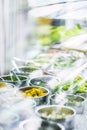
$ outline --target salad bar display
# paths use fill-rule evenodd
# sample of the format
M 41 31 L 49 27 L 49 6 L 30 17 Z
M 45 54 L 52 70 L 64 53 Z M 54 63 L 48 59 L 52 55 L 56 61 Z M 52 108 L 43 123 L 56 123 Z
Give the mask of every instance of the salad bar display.
M 29 58 L 27 61 L 23 59 L 23 62 L 19 61 L 14 60 L 16 67 L 12 68 L 8 75 L 1 75 L 0 78 L 0 111 L 1 115 L 0 124 L 0 129 L 7 130 L 29 130 L 27 129 L 36 130 L 48 130 L 49 128 L 55 130 L 53 129 L 64 130 L 87 130 L 87 125 L 85 124 L 84 126 L 84 123 L 87 119 L 87 64 L 87 60 L 86 62 L 87 55 L 83 53 L 74 51 L 67 51 L 63 49 L 60 49 L 60 50 L 49 54 L 49 50 L 43 53 L 41 53 L 29 60 Z M 20 66 L 16 63 L 20 62 Z M 81 121 L 80 125 L 79 121 Z
M 6 2 L 2 3 L 4 10 L 4 14 L 12 14 L 8 17 L 3 17 L 2 21 L 6 20 L 7 22 L 6 26 L 4 29 L 5 32 L 2 34 L 6 35 L 0 38 L 2 42 L 1 47 L 6 51 L 4 55 L 2 48 L 1 48 L 3 59 L 2 57 L 2 61 L 7 63 L 1 66 L 1 69 L 10 67 L 8 63 L 11 59 L 12 66 L 9 71 L 10 72 L 5 72 L 5 75 L 0 75 L 0 130 L 87 130 L 87 67 L 87 0 L 54 0 L 50 4 L 51 0 L 44 1 L 36 0 L 39 2 L 35 2 L 35 0 L 28 0 L 24 6 L 22 1 L 18 2 L 19 3 L 15 9 L 16 1 L 14 7 L 12 3 L 7 5 L 7 7 L 12 6 L 7 13 L 5 9 L 6 5 Z M 33 6 L 33 3 L 40 3 L 39 5 Z M 12 53 L 7 52 L 10 49 Z M 8 24 L 11 19 L 11 24 Z M 45 2 L 49 4 L 50 5 L 46 5 Z M 10 36 L 13 38 L 9 40 Z M 12 55 L 10 58 L 10 53 Z M 1 29 L 3 30 L 3 26 Z

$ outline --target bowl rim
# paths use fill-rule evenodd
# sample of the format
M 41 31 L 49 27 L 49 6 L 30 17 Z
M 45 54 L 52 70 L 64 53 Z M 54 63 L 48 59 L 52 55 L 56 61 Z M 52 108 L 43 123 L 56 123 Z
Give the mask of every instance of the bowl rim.
M 35 110 L 35 113 L 40 117 L 44 119 L 48 119 L 47 118 L 43 116 L 39 113 L 39 109 L 40 110 L 44 108 L 51 108 L 49 107 L 53 108 L 52 107 L 65 108 L 69 109 L 74 112 L 73 113 L 73 114 L 69 116 L 64 117 L 66 118 L 57 119 L 59 118 L 54 119 L 50 118 L 50 120 L 54 121 L 57 120 L 61 120 L 73 117 L 76 115 L 76 110 L 73 108 L 69 106 L 61 105 L 43 105 L 41 106 L 37 106 Z
M 33 97 L 25 96 L 28 98 L 35 99 L 42 98 L 49 95 L 50 92 L 49 89 L 46 88 L 41 86 L 37 86 L 33 85 L 35 86 L 25 86 L 17 89 L 20 91 L 23 91 L 20 89 L 34 88 L 32 87 L 41 88 L 47 91 L 47 93 L 43 96 Z
M 38 121 L 43 121 L 48 123 L 51 124 L 58 125 L 56 126 L 60 127 L 61 130 L 65 130 L 64 126 L 62 124 L 53 122 L 49 122 L 49 121 L 38 118 L 35 119 L 34 117 L 34 119 L 30 118 L 31 119 L 27 119 L 23 121 L 19 124 L 19 128 L 22 128 L 20 129 L 24 130 L 24 127 L 23 126 L 30 121 L 34 121 L 34 120 L 38 119 Z
M 35 68 L 39 69 L 41 68 L 37 66 L 33 66 L 29 65 L 31 66 L 27 65 L 22 65 L 24 66 L 18 66 L 19 69 L 23 68 L 27 68 L 31 67 L 31 68 L 35 67 Z M 16 68 L 12 68 L 11 71 L 16 70 Z M 19 73 L 21 73 L 20 71 Z

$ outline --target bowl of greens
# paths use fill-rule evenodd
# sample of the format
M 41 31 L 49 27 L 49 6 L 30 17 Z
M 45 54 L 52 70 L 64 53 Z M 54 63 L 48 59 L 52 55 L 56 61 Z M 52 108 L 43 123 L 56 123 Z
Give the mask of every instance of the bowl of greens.
M 27 77 L 22 75 L 14 75 L 8 74 L 10 75 L 4 75 L 0 76 L 0 81 L 1 81 L 5 82 L 10 83 L 18 87 L 26 85 L 27 79 Z
M 73 67 L 78 65 L 78 67 L 81 63 L 82 65 L 83 60 L 83 58 L 82 60 L 83 54 L 81 53 L 77 53 L 73 51 L 74 52 L 65 53 L 67 52 L 63 53 L 58 53 L 58 54 L 55 59 L 53 65 L 54 69 L 59 68 L 63 68 L 61 69 L 66 68 Z
M 80 114 L 84 112 L 84 108 L 85 102 L 86 101 L 85 98 L 79 95 L 68 94 L 67 96 L 66 94 L 66 101 L 65 105 L 68 106 L 70 106 L 76 110 L 76 113 Z

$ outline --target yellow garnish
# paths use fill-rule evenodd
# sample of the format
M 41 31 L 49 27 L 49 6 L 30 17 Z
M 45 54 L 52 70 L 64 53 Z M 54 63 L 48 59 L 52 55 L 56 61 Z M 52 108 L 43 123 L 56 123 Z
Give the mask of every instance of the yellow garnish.
M 6 84 L 7 83 L 1 82 L 0 83 L 0 87 L 4 87 Z
M 32 87 L 28 88 L 28 90 L 25 90 L 24 93 L 25 96 L 34 97 L 44 96 L 48 93 L 47 92 L 45 89 L 37 87 Z

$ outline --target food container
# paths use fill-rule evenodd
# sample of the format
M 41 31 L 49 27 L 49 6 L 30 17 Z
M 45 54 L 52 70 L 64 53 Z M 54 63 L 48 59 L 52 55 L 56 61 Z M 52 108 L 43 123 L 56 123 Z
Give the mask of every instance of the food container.
M 46 103 L 48 95 L 49 95 L 49 90 L 46 88 L 39 86 L 26 86 L 19 89 L 20 90 L 20 94 L 28 98 L 30 98 L 35 100 L 37 105 L 40 104 Z
M 14 73 L 12 74 L 16 73 L 18 75 L 22 75 L 27 76 L 31 73 L 40 69 L 41 68 L 39 68 L 36 66 L 31 66 L 27 65 L 29 66 L 21 66 L 17 68 L 19 69 L 14 68 L 10 71 Z
M 12 75 L 8 74 L 10 75 L 4 75 L 0 77 L 0 80 L 6 82 L 10 83 L 16 86 L 20 86 L 18 87 L 25 85 L 26 85 L 27 77 L 22 75 Z
M 58 94 L 54 94 L 49 97 L 49 102 L 50 104 L 59 105 L 64 105 L 69 106 L 75 109 L 77 114 L 80 114 L 84 112 L 85 98 L 81 96 L 77 95 L 69 94 L 62 93 Z
M 86 101 L 84 97 L 77 95 L 69 94 L 71 95 L 68 95 L 66 96 L 67 100 L 65 104 L 65 105 L 70 106 L 75 109 L 77 114 L 80 114 L 84 112 L 84 108 L 85 102 Z
M 42 70 L 42 72 L 48 67 L 50 67 L 48 66 L 52 63 L 54 56 L 55 58 L 55 55 L 46 53 L 43 53 L 38 55 L 34 57 L 33 56 L 32 63 L 33 61 L 35 65 L 41 70 Z M 27 61 L 26 66 L 27 66 L 31 63 L 29 63 Z
M 66 97 L 65 93 L 60 92 L 62 93 L 59 94 L 55 93 L 57 94 L 53 94 L 49 96 L 49 101 L 48 99 L 49 104 L 54 105 L 64 105 L 67 100 Z
M 84 60 L 84 56 L 83 53 L 75 52 L 76 51 L 71 51 L 67 53 L 67 52 L 58 53 L 58 56 L 57 54 L 53 64 L 53 68 L 56 69 L 61 69 L 62 68 L 63 69 L 71 67 L 72 67 L 76 66 L 74 67 L 79 66 L 84 62 L 83 58 Z
M 60 82 L 60 79 L 56 79 L 55 77 L 47 75 L 43 75 L 43 76 L 30 79 L 28 82 L 28 85 L 34 86 L 33 85 L 45 87 L 53 91 L 55 86 Z
M 51 122 L 43 120 L 36 118 L 34 119 L 32 119 L 26 120 L 21 123 L 20 122 L 19 129 L 24 130 L 28 130 L 30 128 L 32 130 L 41 130 L 39 129 L 44 130 L 50 130 L 48 129 L 55 130 L 65 130 L 65 129 L 62 125 Z
M 74 128 L 74 118 L 76 114 L 75 110 L 73 108 L 65 106 L 55 105 L 49 105 L 45 106 L 46 105 L 38 107 L 37 106 L 36 113 L 39 117 L 44 119 L 47 120 L 63 124 L 65 128 L 69 130 L 73 128 Z
M 13 112 L 6 108 L 7 109 L 3 108 L 5 109 L 0 109 L 0 113 L 1 117 L 0 120 L 0 124 L 4 125 L 5 126 L 10 126 L 19 122 L 20 118 L 18 114 Z

